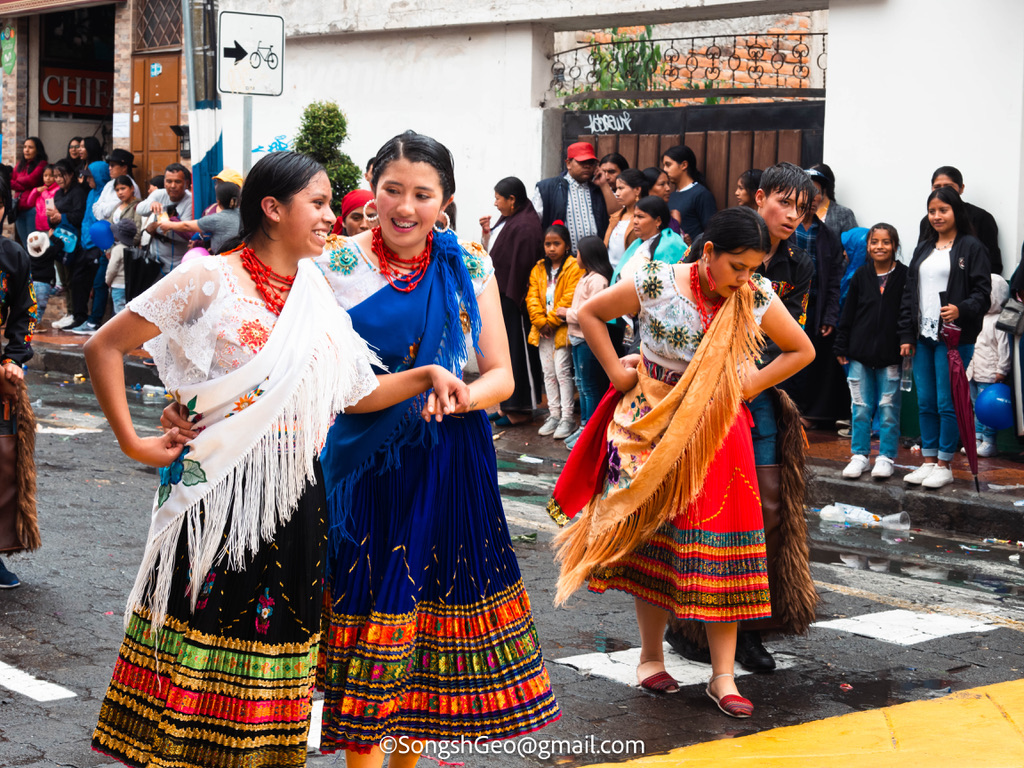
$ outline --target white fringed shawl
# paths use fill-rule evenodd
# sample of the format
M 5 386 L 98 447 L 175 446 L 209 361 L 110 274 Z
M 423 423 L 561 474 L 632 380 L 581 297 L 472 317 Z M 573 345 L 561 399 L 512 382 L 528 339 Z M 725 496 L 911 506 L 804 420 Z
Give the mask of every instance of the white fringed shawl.
M 373 390 L 377 383 L 370 365 L 377 360 L 353 329 L 349 316 L 337 304 L 320 270 L 309 260 L 301 261 L 289 298 L 266 343 L 252 359 L 224 375 L 189 383 L 190 379 L 211 371 L 218 325 L 230 305 L 231 281 L 224 277 L 224 267 L 208 260 L 202 265 L 184 264 L 128 307 L 158 325 L 163 333 L 147 346 L 161 367 L 161 377 L 178 402 L 187 405 L 200 432 L 176 463 L 162 471 L 144 557 L 125 611 L 126 626 L 134 608 L 147 608 L 154 626 L 161 626 L 166 618 L 176 547 L 185 526 L 191 570 L 190 597 L 193 610 L 206 573 L 226 556 L 230 568 L 240 569 L 248 556 L 273 538 L 276 530 L 290 519 L 306 483 L 314 479 L 314 463 L 335 415 Z

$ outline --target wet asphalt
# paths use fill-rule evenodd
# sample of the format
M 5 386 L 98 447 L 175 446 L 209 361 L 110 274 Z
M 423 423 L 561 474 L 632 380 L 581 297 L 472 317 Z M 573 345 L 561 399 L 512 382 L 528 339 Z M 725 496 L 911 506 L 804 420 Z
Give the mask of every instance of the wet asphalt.
M 555 578 L 551 542 L 556 530 L 543 508 L 567 453 L 561 443 L 519 429 L 506 431 L 495 440 L 506 513 L 554 688 L 562 708 L 562 719 L 540 732 L 485 752 L 449 754 L 435 747 L 421 765 L 442 761 L 469 766 L 588 765 L 638 756 L 600 752 L 600 741 L 639 740 L 648 755 L 711 740 L 727 739 L 856 711 L 876 709 L 1021 677 L 1024 666 L 1024 574 L 1016 545 L 914 528 L 904 536 L 884 540 L 879 531 L 822 524 L 811 514 L 812 572 L 820 592 L 819 623 L 841 620 L 853 622 L 835 627 L 814 626 L 806 637 L 769 638 L 767 644 L 784 667 L 769 675 L 744 675 L 737 681 L 742 693 L 755 702 L 755 717 L 741 721 L 722 716 L 702 692 L 708 668 L 689 664 L 687 683 L 679 694 L 658 697 L 628 684 L 632 650 L 639 645 L 632 598 L 620 593 L 578 593 L 564 608 L 553 608 Z M 30 388 L 41 430 L 36 440 L 42 549 L 3 559 L 24 581 L 19 589 L 0 591 L 0 719 L 0 766 L 106 766 L 113 761 L 89 751 L 89 741 L 121 637 L 121 614 L 143 549 L 157 473 L 122 457 L 86 381 L 61 375 L 30 373 Z M 43 703 L 3 685 L 8 667 L 67 688 L 75 696 Z M 155 432 L 163 395 L 138 391 L 130 394 L 131 411 L 141 433 Z M 922 636 L 913 619 L 938 618 L 944 627 Z M 312 752 L 309 765 L 343 765 L 343 759 Z

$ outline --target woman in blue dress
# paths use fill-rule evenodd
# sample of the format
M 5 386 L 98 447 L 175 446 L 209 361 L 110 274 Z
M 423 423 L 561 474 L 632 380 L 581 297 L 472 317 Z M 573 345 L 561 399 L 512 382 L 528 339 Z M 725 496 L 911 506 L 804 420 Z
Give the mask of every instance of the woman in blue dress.
M 533 731 L 557 719 L 560 712 L 553 695 L 501 505 L 491 432 L 484 410 L 511 396 L 513 380 L 497 285 L 489 257 L 478 244 L 462 245 L 448 228 L 434 228 L 454 196 L 453 158 L 443 144 L 409 131 L 384 144 L 372 164 L 377 220 L 372 230 L 330 242 L 318 262 L 354 327 L 392 372 L 433 363 L 460 374 L 472 350 L 476 352 L 480 376 L 469 385 L 470 401 L 442 417 L 431 396 L 415 398 L 375 414 L 339 415 L 322 455 L 330 518 L 328 568 L 318 683 L 325 695 L 321 751 L 345 750 L 347 766 L 382 765 L 382 741 L 390 750 L 390 768 L 413 765 L 420 754 L 414 740 L 448 741 L 507 738 Z M 432 423 L 419 418 L 422 408 L 439 413 Z

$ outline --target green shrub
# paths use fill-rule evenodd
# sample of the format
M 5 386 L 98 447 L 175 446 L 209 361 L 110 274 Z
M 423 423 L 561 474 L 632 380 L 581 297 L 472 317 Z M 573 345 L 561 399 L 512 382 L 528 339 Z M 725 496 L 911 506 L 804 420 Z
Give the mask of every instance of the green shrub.
M 362 176 L 362 170 L 339 147 L 347 138 L 347 119 L 337 104 L 332 101 L 310 103 L 304 110 L 299 130 L 294 141 L 294 150 L 310 155 L 324 165 L 331 183 L 333 197 L 332 208 L 339 213 L 341 201 L 345 194 L 358 187 Z

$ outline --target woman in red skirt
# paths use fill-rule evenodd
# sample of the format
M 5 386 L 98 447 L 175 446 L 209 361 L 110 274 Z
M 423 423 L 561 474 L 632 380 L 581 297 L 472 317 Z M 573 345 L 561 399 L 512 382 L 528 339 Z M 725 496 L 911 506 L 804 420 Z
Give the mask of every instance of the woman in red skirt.
M 593 418 L 578 444 L 556 492 L 553 512 L 574 513 L 583 506 L 582 517 L 557 539 L 561 571 L 556 602 L 564 601 L 587 580 L 591 591 L 620 590 L 634 595 L 641 640 L 641 655 L 637 673 L 641 688 L 666 693 L 678 692 L 679 684 L 665 672 L 662 639 L 668 615 L 705 622 L 712 658 L 712 676 L 706 692 L 727 715 L 749 718 L 753 705 L 738 694 L 733 673 L 738 621 L 771 616 L 765 561 L 765 543 L 746 401 L 792 375 L 813 360 L 813 347 L 762 276 L 755 274 L 770 246 L 768 229 L 752 209 L 733 208 L 717 213 L 692 247 L 701 257 L 693 264 L 646 263 L 633 277 L 594 297 L 578 313 L 585 337 L 621 398 L 617 405 L 606 396 L 603 419 Z M 619 360 L 607 334 L 606 321 L 627 314 L 639 314 L 641 354 L 636 367 Z M 760 371 L 753 364 L 765 333 L 783 352 Z M 581 487 L 574 460 L 602 466 L 597 478 Z

